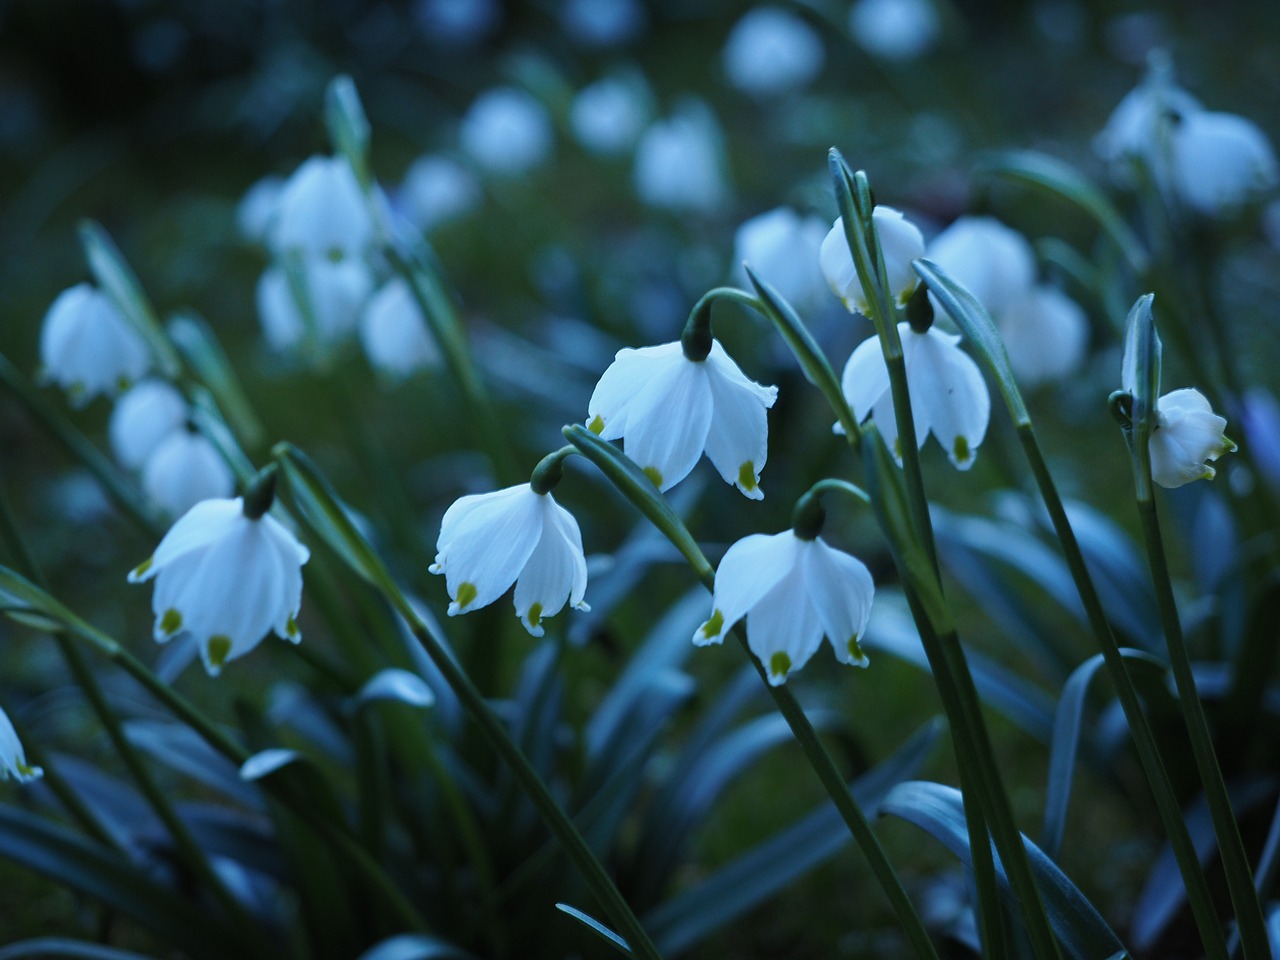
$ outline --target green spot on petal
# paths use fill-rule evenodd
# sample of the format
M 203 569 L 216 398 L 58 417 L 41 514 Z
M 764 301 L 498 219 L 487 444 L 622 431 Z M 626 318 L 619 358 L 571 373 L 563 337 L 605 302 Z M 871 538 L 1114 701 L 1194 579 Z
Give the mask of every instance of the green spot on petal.
M 232 645 L 231 639 L 225 635 L 215 635 L 209 638 L 207 646 L 208 661 L 212 669 L 220 669 L 225 663 L 231 651 Z
M 300 631 L 293 615 L 290 615 L 287 620 L 286 625 L 286 632 L 290 638 L 296 637 Z
M 787 653 L 779 651 L 771 655 L 769 662 L 769 671 L 772 676 L 785 678 L 791 668 L 791 660 Z
M 116 380 L 117 391 L 121 393 L 128 391 L 132 385 L 132 381 L 127 375 L 122 375 Z
M 957 436 L 954 442 L 953 450 L 956 461 L 961 463 L 966 462 L 971 458 L 972 454 L 967 439 L 963 436 Z
M 174 608 L 169 608 L 162 616 L 160 622 L 160 628 L 165 633 L 171 635 L 181 629 L 183 620 L 181 613 Z
M 705 622 L 701 628 L 704 638 L 709 639 L 716 637 L 722 632 L 724 624 L 724 620 L 722 612 L 716 608 L 710 618 Z
M 141 577 L 150 569 L 153 563 L 153 558 L 150 557 L 133 569 L 132 573 L 133 577 Z
M 589 431 L 597 435 L 602 434 L 605 424 L 603 419 L 600 415 L 596 415 L 590 422 L 588 426 Z
M 858 637 L 856 634 L 849 638 L 847 644 L 847 652 L 854 662 L 861 662 L 866 660 L 867 658 L 858 641 Z
M 655 467 L 649 466 L 643 468 L 643 473 L 655 487 L 661 489 L 663 481 L 662 475 Z
M 526 615 L 527 622 L 530 627 L 536 629 L 540 624 L 543 608 L 541 603 L 535 602 L 530 607 Z
M 478 592 L 476 585 L 469 582 L 463 582 L 459 586 L 455 600 L 457 602 L 459 609 L 465 608 L 476 599 Z
M 740 465 L 738 476 L 738 484 L 743 490 L 750 491 L 754 491 L 758 485 L 756 481 L 754 464 L 753 461 L 747 461 Z

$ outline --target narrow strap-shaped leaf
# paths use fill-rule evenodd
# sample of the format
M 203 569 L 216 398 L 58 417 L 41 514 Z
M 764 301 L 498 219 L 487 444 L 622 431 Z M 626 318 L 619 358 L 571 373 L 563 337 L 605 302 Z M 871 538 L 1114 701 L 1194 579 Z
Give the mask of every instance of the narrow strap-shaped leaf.
M 624 939 L 601 923 L 580 910 L 564 903 L 557 903 L 555 908 L 574 918 L 623 955 L 629 957 L 634 956 Z
M 433 936 L 418 934 L 401 934 L 382 941 L 360 954 L 357 960 L 476 960 L 474 955 L 452 944 Z
M 255 448 L 263 441 L 264 429 L 245 393 L 229 358 L 209 326 L 204 320 L 192 313 L 180 313 L 171 318 L 167 327 L 169 337 L 194 374 L 213 395 L 226 414 L 245 446 Z
M 155 960 L 147 955 L 101 944 L 56 937 L 40 937 L 12 943 L 0 949 L 0 960 L 13 960 L 36 957 L 52 960 L 56 958 L 68 960 Z

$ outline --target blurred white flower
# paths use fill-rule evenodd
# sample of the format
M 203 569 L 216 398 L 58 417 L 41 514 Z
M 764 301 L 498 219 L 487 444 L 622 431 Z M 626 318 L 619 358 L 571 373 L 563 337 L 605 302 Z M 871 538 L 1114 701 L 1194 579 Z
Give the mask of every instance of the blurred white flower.
M 779 685 L 811 658 L 826 635 L 839 662 L 865 667 L 869 662 L 858 641 L 867 626 L 874 594 L 874 581 L 865 565 L 852 556 L 827 545 L 820 537 L 804 540 L 789 530 L 775 535 L 754 534 L 736 542 L 725 553 L 715 574 L 712 616 L 694 633 L 693 642 L 699 645 L 722 642 L 724 633 L 745 616 L 748 645 L 764 667 L 771 685 Z
M 474 44 L 484 39 L 500 22 L 502 13 L 498 0 L 417 0 L 414 9 L 415 19 L 428 40 L 442 44 Z
M 1149 452 L 1153 481 L 1167 488 L 1175 488 L 1200 479 L 1211 479 L 1217 474 L 1211 462 L 1217 460 L 1222 454 L 1236 449 L 1236 444 L 1225 435 L 1226 419 L 1214 413 L 1208 400 L 1198 390 L 1183 388 L 1164 394 L 1156 404 L 1156 417 L 1149 441 Z
M 994 318 L 1003 339 L 1012 369 L 1020 381 L 1027 385 L 1063 378 L 1075 371 L 1083 359 L 1088 339 L 1088 320 L 1082 307 L 1064 293 L 1048 285 L 1037 285 L 1029 288 L 1023 296 Z
M 1276 186 L 1278 177 L 1276 156 L 1270 143 L 1259 127 L 1243 117 L 1227 113 L 1201 111 L 1186 114 L 1174 126 L 1172 134 L 1172 184 L 1180 202 L 1201 214 L 1212 217 L 1225 217 L 1236 213 L 1244 204 Z
M 406 219 L 422 232 L 427 232 L 444 223 L 461 217 L 479 205 L 482 198 L 481 187 L 474 174 L 460 163 L 442 155 L 425 155 L 414 161 L 406 172 L 399 194 L 400 207 Z
M 6 712 L 0 708 L 0 779 L 7 779 L 11 777 L 21 782 L 29 782 L 43 776 L 43 769 L 29 765 L 26 760 L 24 749 Z
M 924 255 L 924 239 L 919 229 L 894 208 L 877 205 L 871 213 L 883 253 L 886 272 L 891 291 L 900 305 L 906 303 L 919 281 L 910 263 Z M 842 218 L 837 218 L 820 246 L 819 265 L 828 285 L 850 312 L 868 313 L 868 306 L 844 232 Z
M 129 583 L 137 583 L 156 577 L 152 606 L 155 615 L 154 638 L 161 643 L 186 632 L 196 641 L 207 672 L 216 676 L 227 662 L 251 651 L 269 631 L 295 644 L 302 638 L 296 621 L 300 608 L 302 585 L 301 567 L 309 558 L 309 551 L 280 523 L 267 514 L 251 519 L 245 515 L 241 498 L 205 500 L 193 507 L 177 521 L 161 541 L 152 556 L 128 574 Z
M 107 295 L 85 282 L 61 292 L 45 315 L 40 338 L 40 355 L 44 376 L 64 389 L 73 405 L 82 405 L 99 394 L 114 395 L 145 375 L 151 366 L 151 352 L 144 339 L 125 318 Z
M 167 435 L 155 448 L 143 465 L 142 486 L 149 499 L 171 517 L 181 516 L 202 500 L 227 497 L 234 491 L 235 477 L 211 442 L 199 433 L 180 427 Z
M 529 172 L 549 159 L 553 145 L 553 131 L 550 117 L 541 103 L 526 91 L 512 87 L 499 87 L 481 94 L 472 104 L 462 121 L 459 135 L 462 148 L 491 174 L 512 176 Z
M 397 276 L 386 284 L 370 298 L 362 313 L 359 330 L 360 341 L 371 363 L 382 372 L 398 378 L 404 377 L 421 368 L 436 365 L 440 358 L 439 350 L 429 331 L 425 318 L 406 280 Z
M 373 244 L 376 233 L 363 192 L 348 162 L 342 157 L 313 156 L 304 162 L 288 179 L 280 192 L 271 246 L 279 254 L 299 253 L 311 260 L 336 260 L 360 258 Z
M 301 261 L 299 265 L 316 326 L 315 334 L 322 343 L 333 343 L 353 333 L 358 326 L 360 311 L 372 288 L 373 280 L 369 269 L 362 260 L 343 259 L 338 261 L 320 260 Z M 259 316 L 267 340 L 272 348 L 283 351 L 294 347 L 304 340 L 307 327 L 285 270 L 277 265 L 265 270 L 258 283 L 256 298 Z
M 588 410 L 587 427 L 606 440 L 623 439 L 625 452 L 661 491 L 667 490 L 688 475 L 704 451 L 727 483 L 734 484 L 750 499 L 762 499 L 758 478 L 767 458 L 767 410 L 776 401 L 777 387 L 758 384 L 745 376 L 717 340 L 713 341 L 710 353 L 703 362 L 687 359 L 679 342 L 619 351 L 593 391 Z
M 189 407 L 181 392 L 171 384 L 161 380 L 149 379 L 137 383 L 119 398 L 108 423 L 108 435 L 111 446 L 118 460 L 129 469 L 139 469 L 151 453 L 169 434 L 183 426 L 189 415 Z
M 710 107 L 700 101 L 684 101 L 669 119 L 654 123 L 645 132 L 637 149 L 633 180 L 638 195 L 645 203 L 675 211 L 711 212 L 727 200 L 728 188 L 725 180 L 722 136 Z
M 852 6 L 849 16 L 849 28 L 856 42 L 871 54 L 890 60 L 912 60 L 929 51 L 936 43 L 941 31 L 939 15 L 931 0 L 858 0 Z
M 990 395 L 976 363 L 958 346 L 961 339 L 932 327 L 922 334 L 915 332 L 905 321 L 897 327 L 901 339 L 917 447 L 922 447 L 930 432 L 935 436 L 956 468 L 964 470 L 972 466 L 977 449 L 985 435 L 990 413 Z M 888 372 L 879 340 L 874 335 L 855 349 L 842 374 L 842 389 L 859 423 L 872 416 L 876 427 L 895 458 L 901 464 L 901 451 Z
M 278 212 L 280 199 L 285 183 L 284 179 L 278 176 L 270 175 L 260 179 L 252 185 L 238 204 L 236 212 L 237 225 L 242 236 L 251 242 L 264 246 L 268 246 Z
M 542 620 L 559 612 L 567 603 L 575 609 L 589 610 L 583 599 L 587 582 L 587 571 L 579 527 L 572 515 L 557 504 L 550 494 L 538 494 L 526 483 L 485 494 L 465 496 L 449 507 L 443 518 L 432 573 L 443 574 L 451 601 L 448 611 L 450 617 L 492 604 L 515 582 L 514 602 L 517 615 L 531 635 L 543 636 Z
M 1032 247 L 1023 235 L 989 216 L 966 216 L 960 217 L 929 242 L 926 255 L 972 294 L 996 318 L 1025 297 L 1036 280 L 1036 262 Z M 935 309 L 940 309 L 935 300 Z
M 649 111 L 647 93 L 638 78 L 606 77 L 586 87 L 577 94 L 571 108 L 570 123 L 575 136 L 585 149 L 600 155 L 618 155 L 634 147 L 648 118 Z
M 753 96 L 769 96 L 802 88 L 810 84 L 821 72 L 825 54 L 822 42 L 816 31 L 797 15 L 779 7 L 765 6 L 751 9 L 733 26 L 723 51 L 723 63 L 728 80 L 735 87 Z
M 581 44 L 594 47 L 609 47 L 626 43 L 641 33 L 645 26 L 646 17 L 644 5 L 638 0 L 564 0 L 560 15 L 561 23 L 567 33 Z
M 734 240 L 734 274 L 744 283 L 747 277 L 741 267 L 744 262 L 750 265 L 757 275 L 776 288 L 786 300 L 802 312 L 820 306 L 827 294 L 826 282 L 819 267 L 819 253 L 827 231 L 825 223 L 817 216 L 802 217 L 789 207 L 779 207 L 751 218 L 739 227 Z

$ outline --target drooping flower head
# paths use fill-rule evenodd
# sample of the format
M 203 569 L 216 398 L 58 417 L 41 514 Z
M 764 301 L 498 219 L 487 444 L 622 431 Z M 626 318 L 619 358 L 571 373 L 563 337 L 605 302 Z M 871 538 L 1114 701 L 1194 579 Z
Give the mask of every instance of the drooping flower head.
M 549 492 L 537 493 L 529 482 L 490 493 L 465 496 L 450 506 L 443 517 L 435 561 L 429 572 L 444 575 L 451 602 L 447 612 L 452 617 L 492 604 L 515 583 L 514 601 L 517 615 L 532 636 L 543 636 L 542 620 L 559 612 L 567 604 L 578 610 L 590 609 L 583 599 L 588 578 L 579 525 L 570 513 L 557 504 Z
M 109 441 L 116 456 L 122 464 L 131 469 L 140 469 L 149 456 L 170 433 L 184 425 L 190 414 L 188 404 L 177 388 L 162 380 L 150 379 L 138 383 L 121 396 L 112 412 L 108 426 Z
M 310 260 L 338 260 L 359 258 L 373 245 L 375 229 L 362 188 L 345 157 L 313 156 L 303 163 L 286 181 L 280 192 L 271 229 L 271 245 L 278 254 L 299 254 Z
M 396 276 L 370 298 L 361 315 L 359 331 L 360 341 L 371 363 L 379 370 L 392 377 L 403 378 L 419 369 L 439 364 L 440 352 L 427 326 L 425 318 L 406 281 Z
M 821 306 L 827 298 L 826 284 L 818 264 L 818 255 L 828 228 L 818 216 L 802 216 L 789 207 L 779 207 L 753 217 L 741 224 L 734 237 L 734 262 L 737 276 L 744 283 L 747 278 L 741 264 L 748 264 L 758 276 L 774 286 L 783 297 L 801 312 Z
M 729 81 L 733 86 L 753 96 L 766 97 L 801 89 L 811 83 L 821 72 L 825 54 L 821 38 L 803 19 L 782 7 L 762 6 L 748 11 L 735 25 L 729 35 L 723 51 L 724 70 Z
M 298 267 L 302 273 L 302 284 L 314 324 L 314 335 L 321 344 L 332 344 L 355 332 L 359 322 L 360 310 L 372 288 L 373 280 L 368 266 L 363 260 L 349 258 L 335 261 L 314 259 L 299 261 Z M 256 292 L 256 302 L 265 337 L 272 348 L 281 351 L 292 349 L 305 340 L 307 332 L 306 315 L 300 307 L 288 275 L 281 266 L 271 266 L 261 275 Z
M 1200 214 L 1211 217 L 1226 217 L 1235 213 L 1249 201 L 1274 188 L 1280 179 L 1275 152 L 1266 136 L 1258 126 L 1244 117 L 1229 113 L 1201 111 L 1186 116 L 1175 126 L 1172 137 L 1172 186 L 1181 203 Z
M 142 472 L 142 486 L 149 499 L 169 517 L 180 517 L 201 501 L 228 497 L 234 491 L 235 478 L 222 456 L 206 437 L 181 425 L 171 432 L 158 444 L 145 461 Z
M 549 159 L 553 146 L 554 135 L 551 120 L 545 108 L 531 93 L 515 87 L 500 87 L 482 93 L 474 102 L 463 119 L 459 135 L 462 147 L 487 172 L 501 176 L 515 176 L 529 172 Z
M 45 315 L 40 338 L 40 355 L 44 376 L 61 386 L 75 405 L 82 405 L 101 393 L 112 397 L 144 376 L 151 367 L 151 351 L 143 338 L 125 318 L 106 294 L 84 282 L 62 291 Z
M 30 782 L 44 775 L 42 768 L 28 765 L 23 747 L 7 714 L 0 708 L 0 779 L 14 778 L 20 782 Z
M 907 321 L 897 325 L 902 347 L 918 449 L 930 433 L 934 434 L 955 467 L 968 470 L 986 433 L 990 411 L 990 395 L 977 365 L 959 346 L 961 338 L 930 327 L 925 333 L 917 333 Z M 855 348 L 843 372 L 842 389 L 860 423 L 869 415 L 898 463 L 902 460 L 888 371 L 878 337 L 873 336 Z
M 626 455 L 640 466 L 658 489 L 665 491 L 688 475 L 704 451 L 727 483 L 735 484 L 748 498 L 762 499 L 758 478 L 767 458 L 767 410 L 776 401 L 777 387 L 765 387 L 747 378 L 716 340 L 703 360 L 690 360 L 679 341 L 656 346 L 620 350 L 601 378 L 589 401 L 587 427 L 607 441 L 622 438 Z
M 633 183 L 640 199 L 650 205 L 674 211 L 708 213 L 723 205 L 728 192 L 722 134 L 714 114 L 707 104 L 698 100 L 687 100 L 679 104 L 670 118 L 653 123 L 644 133 L 636 149 Z
M 912 261 L 924 256 L 924 239 L 919 229 L 894 208 L 876 204 L 872 217 L 883 253 L 887 278 L 892 294 L 900 305 L 905 303 L 920 281 L 911 266 Z M 842 218 L 837 218 L 821 245 L 819 256 L 820 267 L 828 285 L 849 311 L 866 314 L 869 308 L 844 231 Z
M 207 672 L 216 676 L 226 663 L 251 651 L 269 632 L 296 644 L 302 637 L 296 620 L 301 605 L 302 569 L 310 553 L 282 524 L 264 512 L 252 517 L 246 514 L 243 498 L 205 500 L 195 505 L 177 521 L 161 541 L 153 555 L 127 575 L 132 584 L 156 578 L 152 604 L 155 616 L 154 637 L 159 643 L 188 632 L 196 642 Z

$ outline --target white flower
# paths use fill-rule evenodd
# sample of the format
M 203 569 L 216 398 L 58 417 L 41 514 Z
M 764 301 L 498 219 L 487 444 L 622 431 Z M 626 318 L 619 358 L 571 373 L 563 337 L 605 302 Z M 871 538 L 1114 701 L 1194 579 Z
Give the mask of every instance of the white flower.
M 413 8 L 414 17 L 427 39 L 445 45 L 472 45 L 484 39 L 501 22 L 502 10 L 497 0 L 417 0 Z
M 301 567 L 309 558 L 309 552 L 286 528 L 268 514 L 252 520 L 243 513 L 242 498 L 204 500 L 181 517 L 160 542 L 153 556 L 129 573 L 128 582 L 137 583 L 156 577 L 152 606 L 155 615 L 154 638 L 162 643 L 182 633 L 189 633 L 198 645 L 207 673 L 216 676 L 227 662 L 251 651 L 269 631 L 295 644 L 302 638 L 296 621 L 300 608 L 302 585 Z
M 811 83 L 821 71 L 824 59 L 824 49 L 818 34 L 803 19 L 782 8 L 765 6 L 752 9 L 739 20 L 731 31 L 723 51 L 723 63 L 728 80 L 735 87 L 753 96 L 768 96 L 802 88 Z
M 1035 281 L 1036 265 L 1033 249 L 1024 236 L 993 218 L 984 216 L 962 216 L 935 237 L 927 246 L 927 256 L 967 290 L 996 318 L 1027 294 Z
M 669 119 L 652 124 L 644 134 L 637 148 L 633 179 L 637 193 L 642 201 L 651 205 L 677 211 L 709 212 L 719 207 L 725 200 L 728 192 L 725 180 L 722 137 L 713 113 L 707 105 L 699 101 L 685 101 Z
M 345 259 L 340 261 L 308 260 L 300 262 L 306 292 L 316 325 L 315 334 L 322 343 L 333 343 L 353 333 L 358 325 L 361 307 L 372 289 L 372 278 L 369 268 L 362 260 Z M 305 339 L 306 325 L 285 270 L 274 266 L 264 271 L 257 288 L 256 298 L 259 315 L 267 341 L 276 350 L 292 349 Z
M 526 91 L 512 87 L 501 87 L 484 92 L 474 101 L 463 120 L 460 131 L 460 144 L 484 169 L 493 174 L 510 176 L 525 174 L 549 159 L 553 144 L 553 132 L 550 117 L 541 103 Z
M 443 574 L 451 601 L 448 611 L 450 617 L 492 604 L 515 582 L 514 602 L 517 615 L 531 635 L 543 636 L 542 620 L 559 612 L 567 602 L 576 610 L 590 609 L 583 601 L 588 575 L 578 524 L 571 514 L 557 504 L 550 494 L 538 494 L 526 483 L 485 494 L 465 496 L 452 504 L 443 517 L 432 573 Z
M 801 539 L 789 530 L 775 535 L 753 534 L 733 544 L 723 556 L 715 575 L 712 615 L 692 637 L 698 646 L 722 641 L 724 632 L 745 616 L 748 646 L 765 667 L 771 685 L 783 684 L 791 671 L 799 669 L 814 655 L 825 633 L 839 662 L 864 667 L 869 662 L 858 643 L 869 618 L 874 591 L 873 579 L 864 564 L 852 556 L 827 545 L 821 538 Z
M 600 155 L 617 155 L 629 150 L 636 142 L 649 116 L 648 95 L 641 78 L 606 77 L 584 88 L 574 98 L 570 115 L 570 124 L 575 136 L 585 149 Z
M 44 318 L 40 340 L 40 354 L 45 376 L 66 390 L 72 403 L 80 406 L 99 394 L 114 395 L 145 375 L 151 364 L 151 352 L 145 340 L 129 323 L 106 294 L 84 282 L 64 291 L 57 297 Z
M 462 216 L 477 206 L 482 198 L 480 185 L 473 173 L 459 163 L 447 157 L 438 155 L 424 155 L 413 162 L 406 172 L 399 194 L 400 205 L 407 220 L 422 231 L 427 232 L 444 223 Z
M 283 178 L 274 175 L 261 178 L 248 189 L 236 208 L 236 220 L 242 236 L 251 242 L 265 246 L 269 244 L 279 209 L 281 196 L 285 183 Z
M 1264 133 L 1252 122 L 1235 114 L 1202 111 L 1187 114 L 1174 127 L 1172 135 L 1172 184 L 1180 202 L 1205 216 L 1219 217 L 1231 215 L 1248 201 L 1275 186 L 1278 178 L 1276 156 Z
M 786 300 L 802 312 L 820 305 L 826 297 L 826 284 L 818 264 L 818 255 L 827 230 L 824 222 L 816 216 L 802 217 L 789 207 L 779 207 L 750 219 L 742 224 L 735 235 L 734 246 L 735 275 L 745 284 L 746 276 L 741 265 L 745 262 L 762 278 L 776 288 Z
M 619 351 L 593 391 L 589 404 L 587 426 L 605 440 L 623 438 L 625 452 L 662 492 L 668 489 L 688 475 L 704 451 L 726 482 L 734 484 L 752 500 L 764 497 L 757 483 L 767 457 L 767 410 L 776 401 L 777 387 L 757 384 L 744 375 L 717 340 L 704 362 L 687 359 L 679 342 Z
M 1061 291 L 1046 285 L 1030 287 L 1023 296 L 994 318 L 1002 337 L 1012 369 L 1020 381 L 1028 385 L 1062 378 L 1073 372 L 1083 359 L 1088 339 L 1089 329 L 1086 315 L 1082 307 Z
M 0 709 L 0 779 L 7 779 L 11 777 L 21 782 L 30 782 L 42 776 L 44 771 L 39 767 L 32 766 L 27 763 L 23 747 L 9 718 L 3 709 Z
M 990 410 L 990 395 L 976 363 L 959 348 L 960 337 L 943 333 L 934 326 L 921 335 L 905 322 L 898 324 L 918 449 L 932 432 L 957 468 L 968 469 L 986 432 Z M 870 415 L 895 459 L 901 464 L 901 453 L 888 372 L 879 339 L 875 335 L 855 348 L 842 375 L 842 389 L 860 423 Z
M 940 22 L 938 14 L 931 0 L 859 0 L 850 8 L 849 29 L 857 43 L 873 55 L 892 60 L 909 60 L 920 56 L 934 46 L 940 33 Z
M 383 286 L 369 301 L 362 314 L 359 331 L 360 340 L 371 363 L 380 370 L 394 377 L 405 377 L 420 368 L 436 365 L 440 357 L 438 348 L 428 329 L 425 318 L 406 281 L 400 277 L 396 277 Z
M 1200 479 L 1212 479 L 1217 472 L 1208 461 L 1216 461 L 1222 454 L 1236 449 L 1235 443 L 1225 436 L 1226 419 L 1214 413 L 1208 400 L 1198 390 L 1183 388 L 1166 393 L 1156 402 L 1155 419 L 1148 446 L 1153 481 L 1167 488 L 1175 488 Z
M 289 178 L 281 190 L 272 235 L 272 246 L 279 253 L 298 252 L 311 260 L 336 260 L 359 257 L 373 245 L 375 233 L 364 194 L 348 162 L 342 157 L 313 156 L 303 163 Z
M 179 428 L 169 433 L 147 458 L 143 467 L 142 485 L 146 495 L 169 516 L 181 516 L 200 501 L 227 497 L 234 491 L 235 477 L 211 442 L 202 435 L 184 428 Z
M 629 41 L 644 29 L 646 18 L 645 5 L 639 0 L 565 0 L 560 16 L 561 23 L 567 33 L 584 45 L 595 47 L 615 46 Z
M 179 390 L 166 381 L 149 379 L 138 383 L 121 396 L 112 412 L 108 426 L 109 441 L 118 460 L 129 469 L 139 469 L 154 450 L 169 434 L 183 425 L 189 416 L 188 404 Z
M 918 278 L 911 266 L 912 261 L 924 255 L 924 239 L 919 229 L 894 208 L 877 205 L 871 213 L 883 253 L 889 285 L 899 304 L 905 304 L 918 284 Z M 868 313 L 868 306 L 844 232 L 842 218 L 837 218 L 821 245 L 819 255 L 820 266 L 828 285 L 850 312 Z

